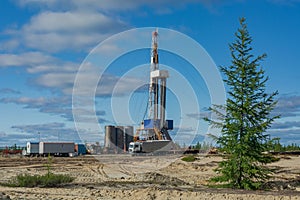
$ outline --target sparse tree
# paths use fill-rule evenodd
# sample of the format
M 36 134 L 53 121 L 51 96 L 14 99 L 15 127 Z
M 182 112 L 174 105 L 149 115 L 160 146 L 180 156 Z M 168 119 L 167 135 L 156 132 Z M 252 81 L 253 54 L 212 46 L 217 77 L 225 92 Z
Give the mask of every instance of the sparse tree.
M 195 149 L 201 150 L 199 149 L 201 149 L 201 145 L 199 141 L 198 141 L 195 147 Z
M 220 150 L 226 153 L 227 157 L 221 162 L 216 170 L 220 174 L 211 181 L 226 183 L 229 187 L 245 189 L 257 189 L 261 183 L 268 179 L 271 171 L 264 164 L 271 162 L 272 158 L 270 155 L 261 154 L 269 148 L 270 135 L 266 133 L 267 129 L 278 116 L 269 115 L 277 103 L 274 98 L 278 93 L 277 91 L 270 94 L 266 93 L 266 83 L 268 79 L 264 74 L 264 70 L 260 67 L 260 63 L 266 56 L 266 54 L 256 57 L 252 53 L 252 46 L 251 48 L 252 39 L 248 32 L 246 23 L 244 18 L 240 18 L 240 27 L 235 34 L 236 40 L 229 46 L 232 58 L 231 65 L 227 67 L 221 67 L 221 71 L 224 73 L 225 77 L 224 81 L 228 87 L 228 96 L 225 105 L 215 105 L 210 108 L 211 111 L 220 117 L 221 121 L 214 121 L 206 119 L 210 124 L 221 128 L 221 135 L 217 140 Z

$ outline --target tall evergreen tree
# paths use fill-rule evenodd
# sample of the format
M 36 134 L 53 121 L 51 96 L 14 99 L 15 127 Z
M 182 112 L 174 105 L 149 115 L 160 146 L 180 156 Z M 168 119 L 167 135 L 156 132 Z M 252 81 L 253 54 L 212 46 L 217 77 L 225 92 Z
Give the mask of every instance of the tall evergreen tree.
M 221 121 L 214 121 L 207 119 L 210 124 L 221 127 L 221 135 L 217 140 L 221 150 L 226 153 L 227 157 L 224 161 L 220 162 L 216 170 L 220 175 L 211 179 L 216 182 L 224 182 L 233 188 L 252 189 L 258 188 L 262 182 L 269 178 L 270 170 L 264 165 L 272 160 L 271 156 L 262 154 L 262 152 L 267 150 L 270 143 L 270 136 L 265 133 L 277 116 L 271 116 L 270 113 L 274 108 L 277 103 L 274 98 L 278 93 L 277 91 L 270 94 L 266 94 L 266 83 L 268 79 L 264 74 L 264 70 L 260 67 L 260 63 L 266 56 L 266 54 L 256 57 L 252 53 L 252 46 L 251 48 L 252 39 L 248 32 L 246 23 L 244 18 L 240 18 L 240 27 L 235 34 L 236 40 L 229 46 L 231 53 L 232 61 L 230 66 L 226 67 L 221 67 L 221 71 L 224 73 L 225 77 L 224 81 L 228 87 L 228 97 L 224 106 L 215 105 L 209 109 L 220 117 Z

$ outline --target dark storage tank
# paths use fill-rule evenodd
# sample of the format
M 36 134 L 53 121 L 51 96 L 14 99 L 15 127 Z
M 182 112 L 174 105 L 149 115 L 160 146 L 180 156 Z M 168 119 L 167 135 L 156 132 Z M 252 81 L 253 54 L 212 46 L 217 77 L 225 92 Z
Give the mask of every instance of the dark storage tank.
M 120 153 L 124 151 L 124 138 L 125 140 L 124 135 L 124 126 L 118 126 L 116 127 L 117 143 L 117 147 L 118 153 Z
M 118 151 L 119 153 L 123 152 L 128 151 L 129 143 L 133 141 L 133 126 L 118 126 L 116 127 L 117 139 L 117 143 Z
M 107 152 L 123 153 L 125 151 L 123 150 L 128 151 L 129 143 L 133 141 L 133 126 L 116 126 L 108 125 L 110 126 L 105 126 L 105 137 L 104 146 Z
M 126 143 L 126 151 L 128 151 L 129 143 L 132 142 L 133 142 L 133 138 L 134 134 L 133 135 L 134 129 L 133 131 L 133 126 L 127 126 L 125 127 L 125 131 L 126 141 L 125 139 Z
M 116 148 L 117 141 L 116 134 L 116 130 L 115 126 L 109 125 L 107 126 L 105 126 L 105 138 L 104 145 L 106 149 L 112 150 Z

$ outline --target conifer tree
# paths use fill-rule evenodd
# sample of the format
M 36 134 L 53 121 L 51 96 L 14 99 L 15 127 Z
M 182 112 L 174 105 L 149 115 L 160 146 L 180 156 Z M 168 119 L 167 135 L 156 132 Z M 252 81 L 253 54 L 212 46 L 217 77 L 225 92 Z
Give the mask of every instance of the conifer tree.
M 279 117 L 270 115 L 276 104 L 275 97 L 278 93 L 277 91 L 270 94 L 266 93 L 266 83 L 269 78 L 264 75 L 265 71 L 260 67 L 260 63 L 266 56 L 266 54 L 256 57 L 252 53 L 252 46 L 251 48 L 252 39 L 247 29 L 245 18 L 240 18 L 240 27 L 235 34 L 236 40 L 229 46 L 232 58 L 231 65 L 227 67 L 220 67 L 225 76 L 224 81 L 227 85 L 228 95 L 225 105 L 215 105 L 210 108 L 211 112 L 216 114 L 220 117 L 221 121 L 214 121 L 206 119 L 210 124 L 221 128 L 221 134 L 217 141 L 221 151 L 225 152 L 226 158 L 219 165 L 216 170 L 220 174 L 216 177 L 212 178 L 212 181 L 219 182 L 224 182 L 229 186 L 234 188 L 249 189 L 255 189 L 259 188 L 260 184 L 269 178 L 270 170 L 264 165 L 272 160 L 272 156 L 261 153 L 267 150 L 270 143 L 270 135 L 265 132 L 275 119 Z

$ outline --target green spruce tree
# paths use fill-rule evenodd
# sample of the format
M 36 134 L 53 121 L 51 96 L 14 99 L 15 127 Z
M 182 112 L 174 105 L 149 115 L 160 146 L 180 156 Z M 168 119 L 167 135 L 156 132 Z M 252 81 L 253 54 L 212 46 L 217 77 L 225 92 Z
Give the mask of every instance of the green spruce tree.
M 212 125 L 221 127 L 221 136 L 216 140 L 222 150 L 228 156 L 221 162 L 216 170 L 220 174 L 211 181 L 226 183 L 229 187 L 245 189 L 255 189 L 259 188 L 260 184 L 269 178 L 270 170 L 264 165 L 271 161 L 273 157 L 261 153 L 267 150 L 270 144 L 270 137 L 266 132 L 276 117 L 269 115 L 277 103 L 274 98 L 279 93 L 274 91 L 271 95 L 266 93 L 266 83 L 268 79 L 264 74 L 264 70 L 260 67 L 260 63 L 266 56 L 266 54 L 256 57 L 252 53 L 252 49 L 251 45 L 252 39 L 248 32 L 246 23 L 244 18 L 240 18 L 240 27 L 235 34 L 236 38 L 235 42 L 229 45 L 231 53 L 232 59 L 231 65 L 227 67 L 221 67 L 221 71 L 224 73 L 225 77 L 224 81 L 228 87 L 228 97 L 224 106 L 215 105 L 209 109 L 218 116 L 222 121 L 214 121 L 207 119 Z

